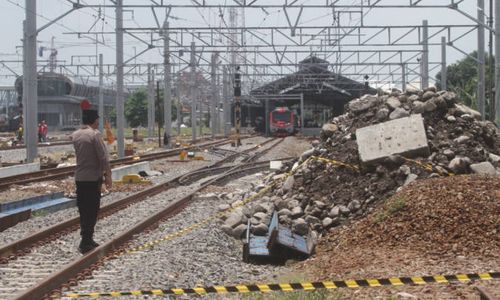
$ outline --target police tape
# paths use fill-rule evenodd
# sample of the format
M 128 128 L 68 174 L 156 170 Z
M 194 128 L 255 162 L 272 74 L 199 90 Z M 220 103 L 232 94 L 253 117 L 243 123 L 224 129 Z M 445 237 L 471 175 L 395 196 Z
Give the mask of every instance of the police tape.
M 335 166 L 348 168 L 357 172 L 360 172 L 360 167 L 356 165 L 350 164 L 342 161 L 324 158 L 325 157 L 311 156 L 305 160 L 298 166 L 288 173 L 285 173 L 284 177 L 271 183 L 257 193 L 245 199 L 238 205 L 217 213 L 199 222 L 167 235 L 159 239 L 147 242 L 141 245 L 124 251 L 125 254 L 133 253 L 147 249 L 159 244 L 187 234 L 210 223 L 220 217 L 232 212 L 237 208 L 245 205 L 255 200 L 267 192 L 272 188 L 277 185 L 278 182 L 286 180 L 290 176 L 294 174 L 298 171 L 300 166 L 307 164 L 309 161 L 314 160 L 335 165 Z M 403 157 L 407 161 L 412 162 L 428 170 L 433 171 L 431 164 L 425 164 L 421 162 Z M 448 173 L 448 177 L 454 174 Z M 437 170 L 440 175 L 442 174 Z
M 421 167 L 426 170 L 432 172 L 436 172 L 441 176 L 454 176 L 455 174 L 451 172 L 449 172 L 442 168 L 438 168 L 431 164 L 432 163 L 427 163 L 416 160 L 411 159 L 403 157 L 403 158 L 405 161 L 413 163 L 418 166 Z
M 452 275 L 443 275 L 412 277 L 398 277 L 378 279 L 344 280 L 294 283 L 268 284 L 235 285 L 227 286 L 217 286 L 182 288 L 175 288 L 144 290 L 109 292 L 75 293 L 65 293 L 63 297 L 73 298 L 94 297 L 92 298 L 103 297 L 133 296 L 150 295 L 173 295 L 196 294 L 200 295 L 207 294 L 241 293 L 260 292 L 264 293 L 277 291 L 286 292 L 301 290 L 310 291 L 320 289 L 330 289 L 372 287 L 389 286 L 422 285 L 436 283 L 441 284 L 458 282 L 461 283 L 475 281 L 481 281 L 496 280 L 500 279 L 500 272 L 490 272 L 488 273 L 456 274 Z
M 349 168 L 357 172 L 360 172 L 360 167 L 356 165 L 354 165 L 344 162 L 336 160 L 324 158 L 322 157 L 312 156 L 311 159 L 332 164 L 338 166 Z

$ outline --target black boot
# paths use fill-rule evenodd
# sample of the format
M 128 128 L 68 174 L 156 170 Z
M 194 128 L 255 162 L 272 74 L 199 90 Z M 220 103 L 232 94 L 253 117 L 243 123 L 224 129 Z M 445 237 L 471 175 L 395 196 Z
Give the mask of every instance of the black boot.
M 89 243 L 95 248 L 99 247 L 100 245 L 92 239 L 91 239 Z
M 84 254 L 90 251 L 99 246 L 92 238 L 82 238 L 78 249 L 80 253 Z

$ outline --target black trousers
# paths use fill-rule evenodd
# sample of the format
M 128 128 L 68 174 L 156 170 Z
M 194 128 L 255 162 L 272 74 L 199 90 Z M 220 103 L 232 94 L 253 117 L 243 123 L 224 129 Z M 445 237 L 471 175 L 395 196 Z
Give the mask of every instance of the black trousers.
M 97 221 L 98 212 L 100 207 L 101 190 L 102 180 L 97 181 L 76 181 L 77 205 L 80 216 L 80 224 L 82 240 L 89 240 L 93 238 L 94 230 L 95 225 Z

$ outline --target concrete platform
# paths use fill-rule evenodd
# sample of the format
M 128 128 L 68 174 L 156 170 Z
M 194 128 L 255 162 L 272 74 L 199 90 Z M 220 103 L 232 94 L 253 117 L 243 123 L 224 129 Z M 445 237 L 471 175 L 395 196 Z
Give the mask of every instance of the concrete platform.
M 139 172 L 146 172 L 151 170 L 150 166 L 150 162 L 142 162 L 134 164 L 120 167 L 112 169 L 112 179 L 115 181 L 121 180 L 124 175 L 133 174 L 139 174 Z
M 54 212 L 63 209 L 75 206 L 76 204 L 76 199 L 72 199 L 66 198 L 62 192 L 56 193 L 45 195 L 33 197 L 16 201 L 4 203 L 0 205 L 0 213 L 5 214 L 11 214 L 19 212 L 30 208 L 32 212 L 35 212 L 43 210 L 47 212 Z
M 28 173 L 38 171 L 40 170 L 40 164 L 38 163 L 31 163 L 27 164 L 21 164 L 13 166 L 0 168 L 0 178 L 2 178 L 16 175 Z
M 60 193 L 56 193 L 29 198 L 0 204 L 0 231 L 4 230 L 20 222 L 28 219 L 32 214 L 43 213 L 49 213 L 76 206 L 76 199 L 65 198 L 62 192 Z
M 429 156 L 429 151 L 428 144 L 422 116 L 418 114 L 362 128 L 356 130 L 356 136 L 359 154 L 362 162 L 367 164 L 376 162 L 391 155 L 399 154 L 410 157 L 419 156 Z

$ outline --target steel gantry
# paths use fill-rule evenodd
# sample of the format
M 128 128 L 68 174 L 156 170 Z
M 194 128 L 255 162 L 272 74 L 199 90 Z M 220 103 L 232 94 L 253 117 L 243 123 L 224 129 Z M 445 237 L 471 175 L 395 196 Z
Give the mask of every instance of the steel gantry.
M 73 6 L 68 13 L 77 10 L 115 9 L 116 26 L 114 31 L 85 30 L 65 32 L 79 37 L 116 36 L 115 54 L 116 64 L 104 63 L 100 72 L 97 57 L 96 64 L 57 63 L 60 72 L 79 76 L 96 77 L 100 76 L 113 77 L 117 87 L 118 154 L 123 156 L 123 90 L 126 85 L 144 84 L 148 77 L 148 62 L 156 77 L 162 77 L 164 87 L 170 91 L 180 72 L 200 73 L 211 83 L 211 93 L 215 99 L 220 92 L 223 96 L 220 102 L 227 103 L 231 97 L 229 91 L 236 65 L 243 67 L 241 76 L 243 93 L 284 75 L 296 72 L 300 61 L 312 55 L 329 61 L 328 67 L 333 73 L 359 80 L 368 75 L 370 83 L 405 88 L 408 83 L 419 81 L 423 88 L 436 79 L 431 74 L 445 68 L 446 50 L 450 49 L 467 54 L 457 44 L 477 32 L 478 36 L 479 68 L 478 93 L 479 109 L 484 111 L 484 30 L 495 33 L 497 58 L 500 50 L 498 23 L 485 23 L 484 0 L 311 0 L 307 1 L 289 0 L 278 1 L 256 0 L 195 0 L 187 1 L 165 0 L 128 0 L 106 1 L 89 0 L 85 1 L 65 0 Z M 460 18 L 461 24 L 438 25 L 432 20 L 421 20 L 421 24 L 407 25 L 394 25 L 388 17 L 384 25 L 370 24 L 370 16 L 386 9 L 427 9 L 440 10 L 444 13 L 455 12 Z M 31 56 L 24 72 L 28 84 L 36 70 L 33 66 L 33 44 L 26 43 L 26 53 Z M 139 53 L 124 58 L 124 40 L 139 42 Z M 123 20 L 123 12 L 137 11 L 149 16 L 141 19 L 141 23 Z M 27 13 L 27 31 L 29 37 L 35 36 L 32 21 L 36 7 L 32 7 Z M 196 87 L 191 76 L 191 106 L 196 115 Z M 464 5 L 477 2 L 477 15 L 463 9 Z M 6 62 L 0 65 L 9 74 L 21 73 Z M 171 127 L 170 113 L 164 111 L 165 127 Z M 496 60 L 496 82 L 500 85 L 500 65 Z M 499 20 L 499 4 L 495 5 L 495 19 Z M 275 26 L 270 26 L 266 20 L 279 20 Z M 163 101 L 171 103 L 171 96 L 166 94 Z M 165 18 L 158 18 L 161 11 L 165 12 Z M 26 0 L 26 8 L 34 2 Z M 154 49 L 163 50 L 159 56 Z M 227 124 L 227 114 L 225 120 L 221 120 L 222 124 Z M 197 22 L 184 22 L 188 18 Z M 167 135 L 171 134 L 171 128 L 167 128 Z M 496 105 L 497 120 L 500 114 Z M 137 58 L 142 58 L 142 62 L 136 63 Z M 497 92 L 496 104 L 500 99 Z M 217 17 L 211 19 L 211 12 Z M 221 83 L 222 87 L 214 86 Z

